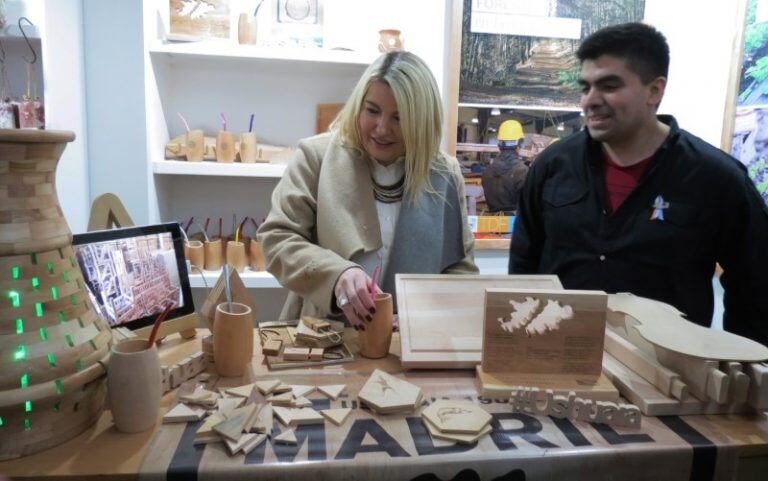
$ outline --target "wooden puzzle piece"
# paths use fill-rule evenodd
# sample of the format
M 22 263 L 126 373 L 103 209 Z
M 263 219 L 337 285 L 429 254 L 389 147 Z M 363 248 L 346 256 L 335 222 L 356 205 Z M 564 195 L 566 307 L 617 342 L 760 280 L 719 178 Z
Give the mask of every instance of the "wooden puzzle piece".
M 335 385 L 331 385 L 317 386 L 317 390 L 332 400 L 336 400 L 341 394 L 345 390 L 346 386 L 345 384 L 339 384 Z
M 337 426 L 341 426 L 346 420 L 351 413 L 352 409 L 350 408 L 340 408 L 336 409 L 328 409 L 320 411 L 320 414 Z
M 295 433 L 294 429 L 289 429 L 279 434 L 273 438 L 274 443 L 278 444 L 295 445 L 298 443 Z

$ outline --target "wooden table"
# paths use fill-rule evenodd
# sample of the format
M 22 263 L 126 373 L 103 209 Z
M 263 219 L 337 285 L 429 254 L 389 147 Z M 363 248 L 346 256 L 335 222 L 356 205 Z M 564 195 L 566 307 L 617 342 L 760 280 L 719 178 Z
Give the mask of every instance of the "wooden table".
M 260 378 L 279 378 L 291 384 L 347 384 L 347 394 L 332 402 L 317 393 L 310 396 L 318 410 L 329 407 L 353 407 L 353 413 L 341 428 L 330 424 L 298 427 L 299 446 L 272 445 L 269 440 L 247 456 L 229 457 L 223 445 L 193 446 L 191 442 L 198 424 L 157 424 L 155 428 L 139 434 L 117 433 L 107 410 L 93 427 L 66 444 L 17 460 L 0 462 L 0 473 L 19 479 L 69 480 L 294 479 L 414 479 L 424 480 L 471 479 L 623 479 L 762 479 L 768 467 L 768 418 L 763 415 L 700 416 L 644 418 L 640 431 L 511 413 L 505 400 L 478 399 L 472 371 L 415 371 L 404 374 L 407 379 L 423 388 L 427 402 L 440 397 L 477 399 L 494 416 L 493 432 L 474 445 L 454 445 L 430 439 L 417 414 L 383 416 L 374 414 L 358 405 L 355 394 L 374 367 L 395 373 L 400 371 L 398 358 L 393 355 L 378 361 L 362 359 L 342 366 L 270 372 L 262 364 L 262 355 L 257 351 L 251 369 L 241 378 L 210 378 L 217 387 L 241 385 Z M 168 365 L 200 350 L 200 336 L 185 342 L 173 335 L 161 350 L 162 363 Z M 174 401 L 175 392 L 164 395 L 161 411 L 165 412 Z M 395 335 L 392 352 L 397 353 L 399 340 Z M 274 435 L 284 427 L 276 422 Z

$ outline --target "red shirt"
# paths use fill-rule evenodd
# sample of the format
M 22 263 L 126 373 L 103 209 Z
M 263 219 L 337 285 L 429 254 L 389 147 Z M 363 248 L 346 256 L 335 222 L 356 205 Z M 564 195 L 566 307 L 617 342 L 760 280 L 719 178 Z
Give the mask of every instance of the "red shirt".
M 610 213 L 615 212 L 638 184 L 640 179 L 650 163 L 651 156 L 637 163 L 627 167 L 623 167 L 615 163 L 606 152 L 603 152 L 604 166 L 604 177 L 607 207 Z

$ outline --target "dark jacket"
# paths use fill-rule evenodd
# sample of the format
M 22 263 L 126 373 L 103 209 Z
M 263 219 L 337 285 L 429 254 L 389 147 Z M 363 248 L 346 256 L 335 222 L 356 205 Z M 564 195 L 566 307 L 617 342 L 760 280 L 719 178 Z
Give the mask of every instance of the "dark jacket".
M 517 210 L 520 193 L 524 184 L 529 168 L 519 158 L 514 149 L 502 149 L 499 158 L 495 159 L 483 172 L 482 184 L 485 200 L 490 212 L 505 212 L 512 213 Z
M 724 288 L 724 326 L 728 330 L 768 345 L 768 212 L 742 163 L 680 128 L 671 116 L 659 116 L 671 129 L 666 140 L 654 155 L 641 181 L 615 213 L 607 215 L 601 146 L 583 130 L 547 148 L 534 163 L 523 190 L 510 252 L 509 273 L 557 273 L 566 289 L 600 289 L 610 292 L 628 292 L 666 302 L 676 307 L 696 323 L 709 326 L 713 312 L 712 278 L 717 261 L 725 271 L 720 280 Z M 654 201 L 659 194 L 669 205 L 663 210 L 664 220 L 651 220 Z

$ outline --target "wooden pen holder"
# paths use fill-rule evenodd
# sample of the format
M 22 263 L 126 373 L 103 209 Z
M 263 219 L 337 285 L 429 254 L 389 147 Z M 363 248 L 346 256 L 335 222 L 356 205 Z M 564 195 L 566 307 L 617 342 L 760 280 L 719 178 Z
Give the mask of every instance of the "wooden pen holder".
M 201 269 L 204 267 L 205 254 L 204 249 L 204 245 L 202 241 L 196 240 L 189 240 L 184 242 L 184 248 L 185 258 L 190 261 L 191 265 L 195 266 Z
M 255 17 L 248 13 L 240 13 L 238 21 L 238 44 L 257 44 L 257 28 L 256 17 Z
M 221 239 L 215 239 L 204 243 L 204 251 L 205 257 L 204 262 L 205 270 L 210 270 L 215 271 L 221 269 L 223 256 L 222 255 Z
M 227 264 L 231 265 L 238 273 L 242 273 L 244 271 L 247 264 L 247 259 L 245 249 L 245 245 L 243 242 L 235 241 L 229 241 L 227 244 L 226 258 Z
M 187 161 L 195 162 L 199 162 L 203 160 L 205 149 L 204 134 L 202 130 L 189 130 L 185 136 L 185 143 L 186 157 Z
M 254 238 L 250 242 L 250 266 L 252 270 L 257 271 L 265 271 L 265 260 L 263 254 L 261 243 Z
M 233 133 L 226 131 L 220 131 L 217 136 L 216 141 L 216 158 L 217 162 L 226 163 L 232 163 L 235 159 L 235 145 Z
M 240 133 L 239 156 L 242 163 L 254 163 L 257 159 L 257 139 L 255 133 L 250 132 Z
M 371 321 L 365 324 L 365 330 L 359 331 L 360 349 L 359 353 L 366 358 L 376 359 L 386 357 L 388 354 L 391 341 L 393 325 L 393 307 L 391 294 L 385 293 L 380 293 L 375 296 L 374 302 L 376 310 Z

